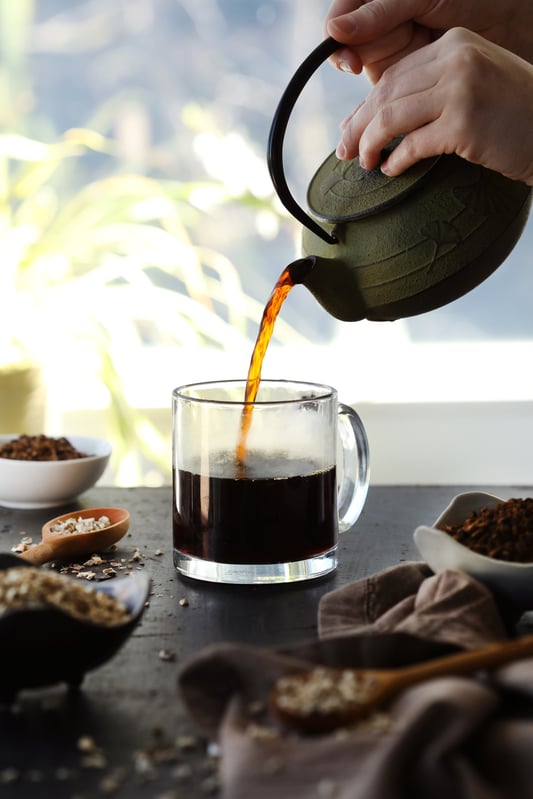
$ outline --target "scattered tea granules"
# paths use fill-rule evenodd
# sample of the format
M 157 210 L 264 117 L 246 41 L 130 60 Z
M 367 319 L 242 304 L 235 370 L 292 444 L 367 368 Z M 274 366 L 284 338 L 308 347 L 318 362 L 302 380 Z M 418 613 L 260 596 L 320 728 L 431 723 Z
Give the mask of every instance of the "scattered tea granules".
M 14 460 L 37 461 L 56 461 L 78 459 L 88 456 L 76 449 L 66 437 L 53 438 L 43 434 L 35 435 L 28 435 L 24 434 L 3 444 L 0 448 L 0 457 Z
M 491 508 L 487 507 L 472 513 L 461 525 L 442 525 L 441 529 L 446 532 L 459 542 L 477 553 L 501 560 L 525 563 L 533 562 L 533 498 L 518 499 L 514 498 L 502 502 Z
M 126 606 L 108 594 L 91 587 L 87 587 L 75 582 L 71 578 L 38 568 L 16 566 L 0 572 L 0 614 L 9 609 L 55 607 L 74 617 L 95 623 L 112 626 L 127 622 L 131 616 Z

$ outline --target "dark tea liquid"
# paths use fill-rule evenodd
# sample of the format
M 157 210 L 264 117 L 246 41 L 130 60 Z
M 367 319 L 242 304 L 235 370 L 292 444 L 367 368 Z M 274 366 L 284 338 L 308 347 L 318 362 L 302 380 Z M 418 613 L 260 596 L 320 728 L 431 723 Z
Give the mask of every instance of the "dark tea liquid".
M 267 462 L 263 456 L 248 452 L 247 477 L 236 477 L 234 464 L 227 464 L 227 475 L 218 476 L 218 469 L 213 469 L 214 477 L 183 470 L 174 475 L 175 495 L 173 524 L 174 548 L 190 556 L 220 563 L 245 564 L 277 563 L 299 561 L 329 550 L 336 545 L 337 531 L 336 477 L 334 467 L 321 471 L 313 471 L 313 463 L 288 461 L 282 456 L 278 459 L 269 455 Z M 287 476 L 288 466 L 293 473 Z

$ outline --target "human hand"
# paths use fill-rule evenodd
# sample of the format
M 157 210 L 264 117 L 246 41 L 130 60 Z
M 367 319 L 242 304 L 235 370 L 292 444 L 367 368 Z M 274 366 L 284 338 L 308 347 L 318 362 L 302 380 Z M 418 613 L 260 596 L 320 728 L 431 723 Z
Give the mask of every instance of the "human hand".
M 338 50 L 331 56 L 331 62 L 340 69 L 358 74 L 364 69 L 367 76 L 373 84 L 378 80 L 385 69 L 408 54 L 433 41 L 452 27 L 465 27 L 533 62 L 533 3 L 517 0 L 441 0 L 332 0 L 325 22 L 325 29 L 328 35 L 349 46 Z
M 386 70 L 367 98 L 342 125 L 342 137 L 337 150 L 338 158 L 351 159 L 358 155 L 363 168 L 372 169 L 379 165 L 383 148 L 397 136 L 404 134 L 404 138 L 380 167 L 386 175 L 396 176 L 423 158 L 444 153 L 454 153 L 470 161 L 497 171 L 508 177 L 533 185 L 533 66 L 508 51 L 465 29 L 457 28 L 446 33 L 436 41 L 410 54 Z

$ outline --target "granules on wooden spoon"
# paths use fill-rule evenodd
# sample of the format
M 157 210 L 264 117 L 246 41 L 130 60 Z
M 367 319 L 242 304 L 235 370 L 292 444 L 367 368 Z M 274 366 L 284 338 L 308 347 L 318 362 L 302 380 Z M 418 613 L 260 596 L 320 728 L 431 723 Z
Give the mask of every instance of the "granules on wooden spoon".
M 104 529 L 110 526 L 111 522 L 108 516 L 103 515 L 97 518 L 91 517 L 73 516 L 65 519 L 61 518 L 54 524 L 50 525 L 50 532 L 56 534 L 71 534 L 92 532 Z
M 492 507 L 486 507 L 471 514 L 459 525 L 443 524 L 440 528 L 460 543 L 479 554 L 500 560 L 523 563 L 533 563 L 533 498 L 518 499 L 514 498 L 499 503 Z
M 277 707 L 282 711 L 297 713 L 303 716 L 312 713 L 326 714 L 344 712 L 353 706 L 358 706 L 368 698 L 369 691 L 373 690 L 376 682 L 372 675 L 368 675 L 363 672 L 359 673 L 353 670 L 335 670 L 326 668 L 316 667 L 303 677 L 301 673 L 280 678 L 277 683 Z
M 480 670 L 493 669 L 506 663 L 530 656 L 533 652 L 533 634 L 506 641 L 490 644 L 481 648 L 440 657 L 393 669 L 334 669 L 318 666 L 306 671 L 281 677 L 276 681 L 270 694 L 270 707 L 274 715 L 284 726 L 306 733 L 326 733 L 343 726 L 351 725 L 407 688 L 427 680 L 450 675 L 468 675 Z

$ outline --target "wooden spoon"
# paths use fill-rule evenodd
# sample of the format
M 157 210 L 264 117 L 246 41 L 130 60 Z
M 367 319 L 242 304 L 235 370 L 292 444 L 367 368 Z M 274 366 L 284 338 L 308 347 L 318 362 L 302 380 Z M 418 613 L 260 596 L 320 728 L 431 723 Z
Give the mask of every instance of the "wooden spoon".
M 127 510 L 119 508 L 92 508 L 71 512 L 54 518 L 43 525 L 41 542 L 20 554 L 22 558 L 34 564 L 40 565 L 55 560 L 69 560 L 107 549 L 123 537 L 129 529 L 130 515 Z M 110 521 L 109 526 L 97 530 L 86 532 L 56 532 L 52 528 L 59 523 L 69 519 L 90 518 L 97 520 L 103 516 L 107 516 Z
M 326 732 L 353 723 L 407 687 L 427 679 L 447 675 L 462 675 L 481 669 L 490 669 L 515 659 L 519 659 L 533 653 L 533 634 L 511 641 L 489 645 L 480 649 L 438 658 L 411 666 L 387 670 L 361 669 L 336 669 L 321 667 L 279 678 L 271 694 L 270 702 L 273 712 L 286 726 L 308 733 Z

